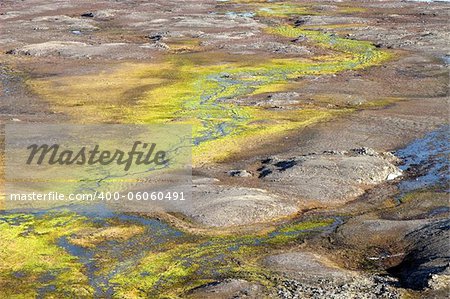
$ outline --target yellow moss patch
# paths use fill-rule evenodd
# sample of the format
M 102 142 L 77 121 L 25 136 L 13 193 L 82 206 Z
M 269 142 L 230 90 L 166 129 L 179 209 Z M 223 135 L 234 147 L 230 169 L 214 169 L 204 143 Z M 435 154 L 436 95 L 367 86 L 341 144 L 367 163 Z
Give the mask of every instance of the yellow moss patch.
M 166 61 L 156 64 L 125 64 L 113 72 L 96 75 L 31 80 L 30 84 L 34 91 L 54 104 L 58 110 L 77 117 L 83 115 L 81 122 L 162 123 L 174 122 L 193 125 L 194 151 L 194 159 L 196 163 L 219 161 L 239 151 L 260 143 L 261 139 L 329 118 L 335 111 L 310 110 L 304 111 L 275 111 L 254 107 L 244 107 L 233 104 L 228 100 L 242 96 L 288 89 L 289 80 L 307 75 L 332 74 L 346 70 L 363 68 L 381 63 L 389 57 L 387 53 L 376 49 L 371 43 L 343 39 L 316 31 L 303 30 L 289 26 L 281 26 L 267 30 L 271 33 L 291 38 L 304 35 L 313 43 L 332 51 L 331 55 L 304 59 L 287 59 L 253 60 L 242 62 L 212 61 L 198 56 L 169 56 Z
M 69 243 L 79 246 L 89 248 L 93 248 L 98 244 L 105 241 L 110 240 L 127 240 L 135 236 L 144 232 L 145 228 L 141 226 L 133 225 L 127 226 L 118 226 L 102 228 L 95 229 L 91 229 L 87 231 L 84 231 L 74 236 L 69 238 Z
M 164 78 L 152 76 L 152 69 L 149 65 L 139 64 L 122 64 L 118 71 L 104 72 L 98 74 L 67 77 L 52 78 L 52 80 L 38 79 L 28 81 L 30 87 L 44 99 L 49 101 L 57 112 L 61 112 L 70 115 L 77 116 L 78 123 L 116 122 L 123 117 L 123 109 L 128 107 L 138 100 L 144 92 L 156 86 L 164 83 Z M 163 73 L 169 66 L 161 64 L 157 66 L 159 73 Z
M 260 121 L 250 122 L 247 126 L 245 132 L 229 138 L 223 138 L 199 145 L 193 149 L 194 164 L 208 163 L 215 162 L 219 162 L 231 156 L 240 152 L 245 152 L 258 145 L 266 143 L 272 138 L 281 136 L 279 135 L 290 130 L 307 126 L 317 122 L 324 121 L 332 117 L 340 115 L 350 112 L 352 110 L 317 110 L 309 109 L 301 110 L 279 111 L 258 109 L 257 111 Z M 220 151 L 208 151 L 208 147 L 220 149 Z

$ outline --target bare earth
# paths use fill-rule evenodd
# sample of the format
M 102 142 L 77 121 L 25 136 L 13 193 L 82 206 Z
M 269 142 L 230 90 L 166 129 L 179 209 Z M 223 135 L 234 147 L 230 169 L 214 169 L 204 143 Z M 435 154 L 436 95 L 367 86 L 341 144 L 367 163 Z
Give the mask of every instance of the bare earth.
M 319 112 L 340 111 L 324 119 L 249 142 L 243 150 L 232 154 L 219 161 L 198 163 L 193 170 L 194 200 L 179 213 L 156 215 L 179 229 L 197 235 L 238 234 L 253 233 L 305 219 L 327 217 L 339 219 L 334 227 L 300 241 L 274 246 L 259 257 L 257 263 L 275 277 L 271 287 L 249 277 L 222 276 L 209 283 L 186 289 L 183 298 L 397 298 L 406 295 L 415 298 L 446 298 L 449 291 L 449 249 L 448 164 L 437 170 L 438 178 L 428 185 L 406 190 L 401 183 L 427 175 L 442 153 L 427 156 L 426 162 L 402 167 L 406 160 L 398 151 L 442 128 L 447 132 L 438 139 L 430 139 L 429 143 L 444 142 L 448 154 L 450 33 L 448 2 L 390 1 L 287 1 L 309 7 L 305 13 L 279 16 L 243 14 L 256 11 L 263 1 L 162 0 L 148 1 L 81 1 L 59 0 L 9 1 L 0 2 L 0 123 L 24 122 L 37 123 L 121 123 L 125 119 L 120 112 L 108 114 L 105 119 L 95 119 L 96 103 L 75 104 L 71 101 L 78 96 L 64 80 L 76 80 L 100 74 L 122 74 L 126 78 L 133 77 L 119 71 L 126 65 L 158 64 L 169 60 L 205 66 L 215 63 L 263 63 L 280 58 L 309 59 L 326 55 L 330 51 L 308 41 L 299 41 L 266 33 L 267 29 L 284 23 L 353 40 L 368 41 L 392 56 L 389 60 L 376 65 L 329 74 L 306 75 L 291 79 L 287 88 L 220 99 L 225 104 L 262 109 L 275 114 L 312 109 Z M 131 81 L 130 86 L 114 86 L 108 95 L 115 106 L 142 109 L 139 103 L 157 84 Z M 50 91 L 42 88 L 39 82 L 50 83 Z M 84 94 L 81 89 L 79 97 L 91 96 L 92 88 Z

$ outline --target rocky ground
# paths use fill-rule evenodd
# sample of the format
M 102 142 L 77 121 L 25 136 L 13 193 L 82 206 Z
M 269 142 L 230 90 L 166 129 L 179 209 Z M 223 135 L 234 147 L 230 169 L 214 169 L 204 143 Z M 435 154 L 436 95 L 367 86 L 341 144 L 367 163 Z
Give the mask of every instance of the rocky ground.
M 27 226 L 20 234 L 13 222 L 22 223 L 27 216 L 1 217 L 0 245 L 11 250 L 0 256 L 7 263 L 0 267 L 0 287 L 7 298 L 24 292 L 31 297 L 60 296 L 78 292 L 85 297 L 151 298 L 167 296 L 187 298 L 446 298 L 449 291 L 448 121 L 449 111 L 449 2 L 394 1 L 221 1 L 205 0 L 179 1 L 1 1 L 0 6 L 0 124 L 17 122 L 46 123 L 131 123 L 162 122 L 152 112 L 169 122 L 185 119 L 211 123 L 225 119 L 231 129 L 216 138 L 215 124 L 209 134 L 197 136 L 200 144 L 194 151 L 193 201 L 175 213 L 132 216 L 122 214 L 103 223 L 114 227 L 106 232 L 88 215 L 85 224 L 52 234 L 37 218 L 33 224 L 36 234 Z M 28 256 L 22 257 L 28 264 L 9 259 L 22 241 L 38 251 L 49 246 L 68 260 L 37 262 Z M 226 92 L 209 91 L 207 82 L 202 92 L 210 101 L 197 106 L 190 82 L 204 84 L 203 74 L 219 82 Z M 193 112 L 178 106 L 175 116 L 167 105 L 177 99 L 165 86 L 193 95 Z M 156 232 L 164 237 L 163 246 L 150 237 Z M 19 276 L 25 280 L 23 289 L 12 281 Z M 74 280 L 66 280 L 65 269 L 71 269 Z M 227 153 L 217 158 L 217 148 Z M 229 86 L 239 86 L 237 93 Z

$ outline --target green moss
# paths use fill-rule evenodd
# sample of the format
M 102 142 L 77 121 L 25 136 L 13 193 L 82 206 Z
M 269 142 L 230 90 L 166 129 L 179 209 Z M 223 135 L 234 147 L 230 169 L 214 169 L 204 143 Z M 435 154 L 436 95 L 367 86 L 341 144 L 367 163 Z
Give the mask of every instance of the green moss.
M 115 285 L 115 293 L 117 298 L 142 298 L 150 296 L 154 298 L 177 298 L 206 281 L 214 281 L 229 277 L 243 278 L 269 287 L 274 284 L 270 279 L 270 272 L 259 265 L 259 258 L 273 245 L 281 246 L 297 240 L 308 233 L 313 233 L 331 225 L 335 221 L 331 219 L 319 219 L 310 221 L 301 222 L 283 227 L 261 235 L 229 236 L 210 237 L 202 239 L 195 243 L 178 244 L 174 247 L 158 252 L 152 252 L 142 259 L 136 267 L 114 277 L 111 282 Z
M 439 202 L 439 200 L 437 200 L 443 197 L 445 197 L 445 193 L 439 192 L 435 192 L 435 191 L 431 189 L 429 190 L 425 190 L 410 192 L 406 194 L 399 199 L 401 203 L 409 203 L 413 201 L 428 202 L 432 203 L 435 202 Z
M 127 225 L 119 225 L 102 228 L 91 229 L 83 231 L 79 234 L 69 238 L 69 242 L 74 245 L 86 248 L 95 248 L 99 244 L 104 242 L 113 240 L 116 241 L 122 241 L 130 239 L 135 236 L 144 233 L 145 230 L 143 226 L 129 224 Z
M 215 61 L 214 63 L 191 59 L 189 55 L 169 55 L 166 61 L 158 64 L 125 64 L 114 72 L 73 77 L 32 80 L 29 84 L 37 93 L 51 101 L 56 108 L 68 114 L 84 115 L 83 122 L 158 123 L 183 123 L 193 125 L 194 149 L 194 164 L 220 161 L 243 150 L 249 150 L 266 138 L 319 121 L 325 120 L 339 112 L 331 110 L 281 111 L 266 110 L 258 107 L 244 107 L 233 104 L 230 100 L 242 96 L 286 89 L 291 79 L 309 75 L 334 74 L 345 70 L 362 68 L 378 64 L 389 58 L 388 53 L 376 49 L 371 43 L 344 39 L 316 31 L 304 30 L 288 26 L 279 26 L 267 29 L 269 33 L 291 38 L 305 36 L 311 43 L 332 51 L 330 55 L 308 59 L 273 59 L 264 61 L 230 62 Z M 216 148 L 223 149 L 220 153 Z
M 1 260 L 0 275 L 2 286 L 0 295 L 10 297 L 20 294 L 35 298 L 43 288 L 55 287 L 43 292 L 49 296 L 67 296 L 92 297 L 95 290 L 111 287 L 116 298 L 180 298 L 194 288 L 206 283 L 229 277 L 242 278 L 259 283 L 270 288 L 273 284 L 271 273 L 259 265 L 259 259 L 275 245 L 279 247 L 299 240 L 308 234 L 319 232 L 334 222 L 330 219 L 309 220 L 288 225 L 269 231 L 246 235 L 200 236 L 187 235 L 182 238 L 169 239 L 160 244 L 143 246 L 137 256 L 132 252 L 117 252 L 117 246 L 106 246 L 110 241 L 126 244 L 142 243 L 158 235 L 158 231 L 143 230 L 132 223 L 108 220 L 108 227 L 100 227 L 84 217 L 71 213 L 52 213 L 44 216 L 38 216 L 23 214 L 5 215 L 0 218 L 0 244 L 3 249 L 0 253 Z M 80 252 L 80 257 L 94 256 L 96 272 L 92 273 L 75 258 L 58 246 L 58 242 L 62 237 L 70 242 L 84 240 L 81 244 L 75 244 Z M 43 276 L 52 274 L 51 279 L 41 280 Z M 124 232 L 125 223 L 133 230 Z M 19 289 L 17 277 L 19 272 L 21 277 Z M 84 264 L 89 260 L 82 258 Z M 149 234 L 146 238 L 143 234 Z
M 276 34 L 284 37 L 293 38 L 297 38 L 300 36 L 306 37 L 308 40 L 328 49 L 334 50 L 342 54 L 346 54 L 351 56 L 340 56 L 334 64 L 332 64 L 335 68 L 354 69 L 380 64 L 390 58 L 389 53 L 378 49 L 372 44 L 370 42 L 353 40 L 338 37 L 318 31 L 306 30 L 286 25 L 268 29 L 268 33 Z
M 0 217 L 0 272 L 0 298 L 27 298 L 36 297 L 39 293 L 39 289 L 54 286 L 56 294 L 74 296 L 81 298 L 92 296 L 92 289 L 89 285 L 87 278 L 82 272 L 82 265 L 78 263 L 76 258 L 70 255 L 55 244 L 57 238 L 73 233 L 85 224 L 83 218 L 71 214 L 53 215 L 37 218 L 31 215 L 23 214 L 13 214 Z

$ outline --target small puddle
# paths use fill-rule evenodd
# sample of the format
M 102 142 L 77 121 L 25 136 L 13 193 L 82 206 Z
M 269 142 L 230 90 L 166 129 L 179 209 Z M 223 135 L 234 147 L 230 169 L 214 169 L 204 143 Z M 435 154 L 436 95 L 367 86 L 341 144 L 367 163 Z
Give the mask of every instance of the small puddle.
M 253 18 L 256 14 L 252 12 L 235 12 L 229 11 L 231 12 L 226 12 L 225 15 L 232 17 L 240 17 L 249 18 Z
M 450 65 L 450 55 L 444 55 L 442 58 L 442 59 L 447 66 Z
M 404 193 L 410 192 L 419 189 L 434 187 L 441 187 L 449 193 L 450 189 L 448 183 L 450 178 L 449 169 L 450 144 L 449 139 L 450 125 L 444 125 L 438 129 L 425 135 L 423 138 L 415 140 L 406 147 L 396 152 L 396 156 L 403 160 L 404 164 L 400 166 L 401 170 L 412 173 L 412 177 L 402 181 L 399 185 L 400 190 Z

